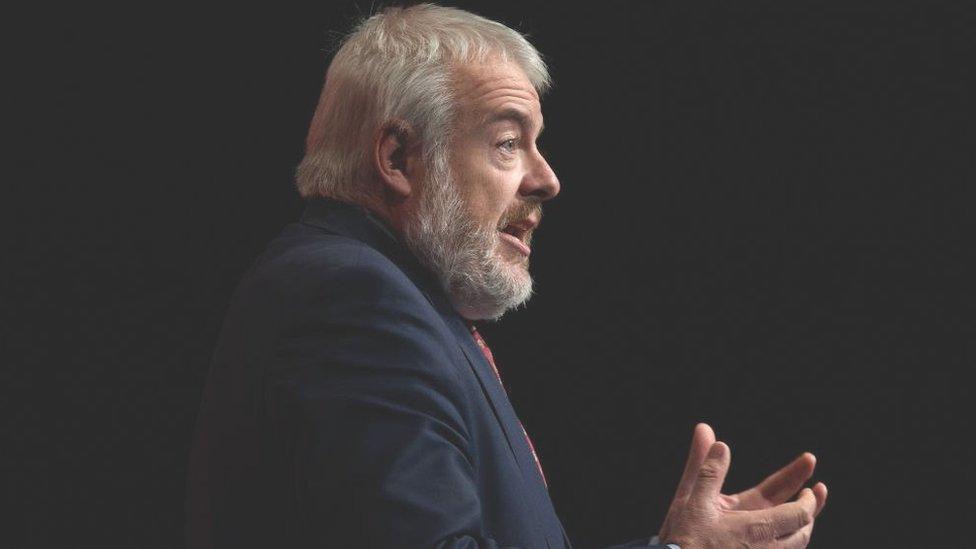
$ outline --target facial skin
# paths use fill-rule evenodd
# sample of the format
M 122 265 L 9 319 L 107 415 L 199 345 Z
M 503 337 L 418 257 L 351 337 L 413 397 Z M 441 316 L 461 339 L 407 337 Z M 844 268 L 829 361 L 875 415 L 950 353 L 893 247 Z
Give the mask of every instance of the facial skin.
M 387 127 L 380 133 L 374 156 L 387 199 L 377 209 L 402 235 L 407 246 L 438 277 L 457 311 L 470 320 L 500 317 L 506 311 L 522 304 L 531 296 L 532 280 L 528 272 L 531 234 L 541 219 L 540 204 L 559 193 L 559 182 L 535 144 L 542 127 L 541 105 L 536 91 L 517 65 L 495 61 L 456 68 L 455 85 L 458 116 L 449 146 L 439 168 L 422 161 L 401 121 Z
M 496 62 L 466 67 L 457 71 L 455 83 L 460 114 L 453 143 L 451 165 L 459 180 L 470 214 L 481 226 L 503 228 L 506 221 L 512 221 L 516 226 L 511 228 L 517 238 L 503 232 L 498 252 L 500 257 L 518 265 L 527 265 L 529 247 L 523 245 L 539 221 L 540 213 L 529 214 L 539 204 L 556 196 L 561 188 L 555 174 L 536 146 L 536 141 L 544 125 L 539 98 L 534 88 L 519 68 L 513 64 Z M 515 218 L 507 218 L 507 213 L 516 213 Z
M 469 318 L 497 318 L 506 310 L 524 303 L 531 294 L 532 280 L 528 272 L 531 236 L 541 219 L 541 203 L 556 196 L 561 188 L 557 177 L 538 149 L 536 142 L 543 126 L 540 100 L 534 88 L 517 65 L 496 61 L 457 69 L 455 82 L 459 115 L 451 148 L 450 166 L 468 218 L 482 235 L 480 246 L 487 278 L 484 285 L 503 294 L 506 280 L 513 294 L 502 310 L 480 311 L 457 302 L 460 313 Z

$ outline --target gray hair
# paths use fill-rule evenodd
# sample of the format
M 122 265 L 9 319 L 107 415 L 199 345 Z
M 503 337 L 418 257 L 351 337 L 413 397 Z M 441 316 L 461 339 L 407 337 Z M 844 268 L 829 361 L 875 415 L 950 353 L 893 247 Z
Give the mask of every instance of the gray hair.
M 352 202 L 362 202 L 367 190 L 362 182 L 369 176 L 372 141 L 376 131 L 391 120 L 401 119 L 410 124 L 419 140 L 424 160 L 428 166 L 442 170 L 456 114 L 452 77 L 455 68 L 464 64 L 482 62 L 492 57 L 517 64 L 541 96 L 551 85 L 548 69 L 539 52 L 520 33 L 501 24 L 459 9 L 425 4 L 405 8 L 390 7 L 364 20 L 343 41 L 328 69 L 324 87 L 306 139 L 306 153 L 297 170 L 296 185 L 302 197 L 325 196 Z

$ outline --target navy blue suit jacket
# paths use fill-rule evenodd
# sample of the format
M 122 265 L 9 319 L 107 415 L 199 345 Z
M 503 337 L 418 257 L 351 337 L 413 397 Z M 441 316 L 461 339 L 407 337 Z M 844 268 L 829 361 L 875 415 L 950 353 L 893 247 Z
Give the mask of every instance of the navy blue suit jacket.
M 462 319 L 452 307 L 434 279 L 386 229 L 359 207 L 326 199 L 311 200 L 301 222 L 289 225 L 267 248 L 236 289 L 214 355 L 198 421 L 188 476 L 187 531 L 189 547 L 245 548 L 249 547 L 562 548 L 570 546 L 509 400 Z

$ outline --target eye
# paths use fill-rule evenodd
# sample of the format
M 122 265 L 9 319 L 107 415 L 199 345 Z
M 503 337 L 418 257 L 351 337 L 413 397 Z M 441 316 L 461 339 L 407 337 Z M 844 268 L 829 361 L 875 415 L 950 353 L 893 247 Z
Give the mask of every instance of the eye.
M 499 143 L 499 147 L 503 150 L 508 153 L 514 153 L 518 145 L 518 138 L 509 138 Z

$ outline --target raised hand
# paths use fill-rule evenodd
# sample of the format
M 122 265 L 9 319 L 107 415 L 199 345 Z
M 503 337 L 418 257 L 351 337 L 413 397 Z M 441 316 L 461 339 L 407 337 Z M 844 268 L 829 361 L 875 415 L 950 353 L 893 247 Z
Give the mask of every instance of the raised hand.
M 659 534 L 662 541 L 677 543 L 684 549 L 704 549 L 739 546 L 748 547 L 801 548 L 806 546 L 812 533 L 814 519 L 826 504 L 827 490 L 823 483 L 801 490 L 795 501 L 787 502 L 812 475 L 816 462 L 813 454 L 805 453 L 754 487 L 734 495 L 721 494 L 721 488 L 730 464 L 730 451 L 724 443 L 716 441 L 712 430 L 707 424 L 698 424 L 695 429 L 687 462 L 670 508 Z

